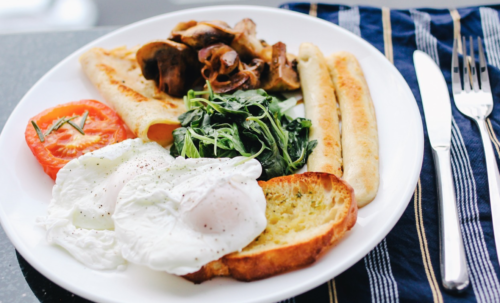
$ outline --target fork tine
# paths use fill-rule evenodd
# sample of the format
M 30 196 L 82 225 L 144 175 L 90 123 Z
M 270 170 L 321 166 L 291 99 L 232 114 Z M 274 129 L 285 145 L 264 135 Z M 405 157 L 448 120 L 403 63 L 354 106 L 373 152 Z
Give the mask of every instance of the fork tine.
M 480 37 L 478 37 L 479 54 L 480 70 L 481 86 L 481 90 L 487 92 L 491 92 L 491 90 L 489 80 L 488 71 L 486 61 L 482 44 L 482 41 Z
M 459 40 L 455 37 L 453 46 L 452 65 L 451 71 L 452 75 L 452 87 L 453 93 L 460 93 L 462 90 L 462 88 L 460 76 L 459 61 L 458 56 L 458 45 Z
M 463 73 L 464 89 L 467 93 L 471 91 L 470 80 L 470 74 L 471 76 L 470 68 L 468 62 L 468 58 L 466 48 L 466 38 L 462 36 L 462 42 L 463 42 L 462 46 L 463 54 Z
M 472 36 L 469 37 L 470 49 L 470 56 L 469 60 L 471 73 L 472 87 L 472 89 L 476 92 L 480 91 L 479 90 L 479 86 L 478 82 L 475 57 L 474 50 L 474 42 Z

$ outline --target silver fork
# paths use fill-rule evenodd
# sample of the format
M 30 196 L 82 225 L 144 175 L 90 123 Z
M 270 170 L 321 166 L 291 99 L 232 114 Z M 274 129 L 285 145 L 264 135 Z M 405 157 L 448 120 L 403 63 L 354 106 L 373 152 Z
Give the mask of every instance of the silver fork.
M 466 46 L 466 40 L 464 36 L 462 45 L 463 61 L 463 75 L 464 89 L 462 89 L 457 49 L 457 40 L 454 41 L 453 55 L 452 60 L 452 85 L 455 103 L 460 112 L 475 121 L 479 128 L 483 145 L 486 161 L 489 191 L 492 219 L 497 256 L 500 261 L 500 176 L 494 152 L 485 121 L 488 115 L 492 112 L 493 106 L 493 100 L 489 80 L 488 71 L 482 44 L 481 38 L 478 37 L 479 54 L 479 69 L 481 84 L 481 89 L 479 86 L 474 53 L 473 39 L 470 36 L 470 55 L 467 57 Z

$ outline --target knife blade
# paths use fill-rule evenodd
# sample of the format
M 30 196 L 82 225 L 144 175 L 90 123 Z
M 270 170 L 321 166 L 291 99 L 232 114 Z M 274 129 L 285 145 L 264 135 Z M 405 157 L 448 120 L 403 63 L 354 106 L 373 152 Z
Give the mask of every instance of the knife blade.
M 459 220 L 450 160 L 451 132 L 452 118 L 450 96 L 444 77 L 439 67 L 430 56 L 421 51 L 416 50 L 413 55 L 415 69 L 420 90 L 428 136 L 432 148 L 434 164 L 436 173 L 436 182 L 438 194 L 438 206 L 440 233 L 440 263 L 442 282 L 445 289 L 459 292 L 464 290 L 469 284 L 469 279 Z
M 449 94 L 445 80 L 440 69 L 430 56 L 423 52 L 418 50 L 414 52 L 414 62 L 424 110 L 425 118 L 429 139 L 432 147 L 450 147 L 451 143 L 451 104 Z

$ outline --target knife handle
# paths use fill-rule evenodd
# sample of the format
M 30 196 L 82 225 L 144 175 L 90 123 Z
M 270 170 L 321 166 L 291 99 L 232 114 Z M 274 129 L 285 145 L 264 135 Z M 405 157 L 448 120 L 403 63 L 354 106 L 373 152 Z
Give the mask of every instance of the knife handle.
M 467 267 L 461 232 L 459 220 L 450 160 L 450 147 L 438 147 L 433 149 L 433 155 L 436 172 L 437 188 L 439 201 L 438 206 L 440 233 L 440 262 L 442 281 L 444 288 L 451 291 L 459 292 L 465 289 L 469 284 L 469 280 Z

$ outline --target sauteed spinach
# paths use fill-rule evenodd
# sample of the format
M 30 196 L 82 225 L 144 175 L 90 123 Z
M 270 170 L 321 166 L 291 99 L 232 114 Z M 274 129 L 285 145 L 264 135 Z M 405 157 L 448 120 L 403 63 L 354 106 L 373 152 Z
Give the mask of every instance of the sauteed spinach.
M 184 98 L 188 111 L 179 117 L 182 126 L 173 132 L 174 142 L 171 148 L 172 157 L 181 156 L 192 158 L 205 157 L 214 158 L 244 156 L 250 158 L 255 158 L 262 164 L 263 172 L 260 179 L 265 180 L 275 177 L 291 174 L 305 164 L 309 155 L 317 144 L 317 140 L 309 141 L 309 129 L 312 121 L 304 118 L 293 119 L 284 113 L 297 104 L 296 98 L 292 98 L 282 101 L 275 96 L 270 95 L 261 89 L 243 91 L 239 90 L 232 94 L 215 94 L 207 81 L 208 91 L 196 91 L 190 90 Z

